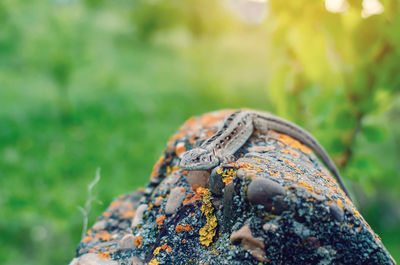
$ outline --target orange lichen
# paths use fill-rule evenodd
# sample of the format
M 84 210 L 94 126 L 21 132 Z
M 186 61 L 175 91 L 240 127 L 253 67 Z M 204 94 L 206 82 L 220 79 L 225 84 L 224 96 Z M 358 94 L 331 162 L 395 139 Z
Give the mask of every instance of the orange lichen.
M 282 158 L 281 158 L 284 162 L 295 169 L 298 173 L 302 173 L 297 167 L 294 163 L 286 159 Z
M 85 242 L 89 242 L 94 239 L 93 238 L 92 236 L 88 236 L 84 237 L 81 241 L 87 243 Z
M 287 145 L 288 145 L 295 149 L 298 149 L 304 153 L 308 153 L 307 154 L 311 153 L 311 151 L 309 148 L 302 144 L 298 141 L 294 139 L 287 135 L 283 134 L 278 134 L 279 136 L 278 135 L 279 140 L 283 142 Z
M 114 201 L 110 204 L 109 208 L 115 208 L 121 205 L 122 201 L 118 200 L 115 201 Z
M 101 215 L 107 218 L 111 216 L 113 214 L 110 212 L 105 212 Z
M 173 251 L 171 246 L 168 246 L 166 250 L 166 253 L 171 253 Z
M 297 180 L 296 182 L 303 187 L 309 191 L 314 192 L 315 190 L 315 188 L 313 186 L 306 182 L 301 180 Z
M 132 219 L 134 216 L 136 212 L 135 210 L 129 210 L 125 211 L 121 211 L 120 216 L 121 219 Z
M 164 163 L 164 156 L 161 156 L 154 166 L 151 174 L 151 179 L 156 178 L 159 174 L 158 169 L 159 171 L 160 166 Z
M 160 247 L 164 250 L 166 250 L 168 247 L 167 243 L 165 243 Z
M 96 234 L 96 239 L 100 239 L 104 241 L 110 241 L 111 239 L 111 234 L 106 231 L 101 231 Z
M 278 170 L 274 169 L 270 169 L 268 172 L 270 176 L 276 176 L 281 172 Z
M 341 207 L 343 209 L 344 209 L 344 205 L 342 200 L 340 199 L 336 199 L 335 201 L 337 205 Z
M 137 236 L 139 237 L 134 237 L 134 244 L 136 247 L 140 247 L 142 244 L 142 242 L 143 236 Z
M 183 142 L 181 142 L 177 144 L 175 151 L 176 155 L 178 155 L 178 156 L 182 153 L 186 151 L 186 148 Z
M 216 173 L 222 176 L 222 180 L 225 184 L 225 186 L 231 183 L 232 183 L 233 179 L 236 175 L 236 171 L 233 169 L 232 168 L 228 169 L 224 169 L 220 167 L 220 168 L 217 169 Z
M 99 252 L 96 254 L 100 257 L 98 258 L 105 259 L 110 259 L 110 254 L 107 250 L 107 252 Z
M 157 217 L 156 222 L 157 223 L 161 225 L 163 224 L 165 219 L 166 219 L 166 216 L 162 215 L 162 216 Z
M 189 194 L 187 195 L 187 199 L 184 200 L 182 204 L 185 205 L 201 199 L 205 190 L 207 190 L 207 189 L 200 187 L 196 184 L 194 185 L 193 185 L 191 189 L 194 190 L 195 190 L 195 194 Z M 191 196 L 193 197 L 190 197 Z
M 186 232 L 191 231 L 189 230 L 193 230 L 193 226 L 189 225 L 190 224 L 180 225 L 178 224 L 175 229 L 175 230 L 177 233 L 185 231 Z
M 95 246 L 89 250 L 89 253 L 92 253 L 97 250 L 100 246 L 98 245 L 96 246 Z
M 299 157 L 299 153 L 289 148 L 285 148 L 280 151 L 283 153 L 288 154 L 294 157 Z

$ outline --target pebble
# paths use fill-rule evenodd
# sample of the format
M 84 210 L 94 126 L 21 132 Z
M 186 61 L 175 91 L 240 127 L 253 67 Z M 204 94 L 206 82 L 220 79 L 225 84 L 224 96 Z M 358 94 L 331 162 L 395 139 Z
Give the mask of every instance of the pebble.
M 254 146 L 249 148 L 249 151 L 252 152 L 268 152 L 275 149 L 276 147 L 273 145 L 268 145 L 266 146 Z
M 162 204 L 163 200 L 163 198 L 161 197 L 157 197 L 154 202 L 154 205 L 158 207 L 159 206 Z
M 259 261 L 266 261 L 265 253 L 264 248 L 265 247 L 264 240 L 261 238 L 255 238 L 252 234 L 249 226 L 247 225 L 243 225 L 239 230 L 232 232 L 230 236 L 230 240 L 233 244 L 237 244 L 240 243 L 240 247 L 245 250 L 249 250 L 252 256 Z
M 134 241 L 134 236 L 131 234 L 127 234 L 118 242 L 117 249 L 120 250 L 131 250 L 135 248 Z
M 285 207 L 285 203 L 281 200 L 273 200 L 274 197 L 278 195 L 285 195 L 285 189 L 279 184 L 271 180 L 264 178 L 259 177 L 253 180 L 248 187 L 247 194 L 248 199 L 251 203 L 263 205 L 267 210 L 272 210 L 274 205 L 274 211 L 278 212 L 283 211 Z
M 303 224 L 296 221 L 293 221 L 293 232 L 299 236 L 301 238 L 309 237 L 311 234 L 311 230 Z
M 138 257 L 134 256 L 130 258 L 129 261 L 130 261 L 132 265 L 143 265 L 143 263 Z
M 257 175 L 257 171 L 253 170 L 240 168 L 241 169 L 237 170 L 236 176 L 240 179 L 252 178 L 256 176 Z
M 111 219 L 110 221 L 109 219 L 108 226 L 110 226 L 112 228 L 116 227 L 120 224 L 119 223 L 118 219 Z
M 107 220 L 105 219 L 101 220 L 100 220 L 95 223 L 92 228 L 95 230 L 105 230 L 105 229 L 107 226 Z
M 182 192 L 181 189 L 183 188 L 179 187 L 174 187 L 176 188 L 172 189 L 167 201 L 165 209 L 165 213 L 168 215 L 170 215 L 176 212 L 177 210 L 181 205 L 185 197 L 185 192 Z
M 197 184 L 198 185 L 204 188 L 208 188 L 209 182 L 210 172 L 205 170 L 192 170 L 194 171 L 189 171 L 189 172 L 186 177 L 187 182 L 192 186 Z
M 107 259 L 103 259 L 99 257 L 96 253 L 88 253 L 83 255 L 78 258 L 77 263 L 73 263 L 73 265 L 118 265 L 118 262 L 111 260 Z
M 274 224 L 269 223 L 265 223 L 263 226 L 264 231 L 267 231 L 265 232 L 269 231 L 276 232 L 278 228 L 278 226 Z
M 135 227 L 143 221 L 143 215 L 146 210 L 148 206 L 147 204 L 142 204 L 137 208 L 135 216 L 133 218 L 131 226 L 133 228 Z
M 223 223 L 223 228 L 225 232 L 231 231 L 232 223 L 234 212 L 232 207 L 233 205 L 234 187 L 233 183 L 231 183 L 226 186 L 223 198 L 223 218 L 224 216 Z
M 222 176 L 216 173 L 217 169 L 218 168 L 214 168 L 211 173 L 210 177 L 209 178 L 209 182 L 210 192 L 214 195 L 218 196 L 222 196 L 223 194 L 223 189 L 225 186 L 224 182 L 222 180 Z
M 129 226 L 129 222 L 127 221 L 123 221 L 125 222 L 121 222 L 118 226 L 119 229 L 124 230 L 128 228 Z
M 79 260 L 78 258 L 74 258 L 69 264 L 70 265 L 77 265 Z
M 312 236 L 309 236 L 311 237 L 306 238 L 307 245 L 310 246 L 315 247 L 313 248 L 317 249 L 321 246 L 319 241 L 316 237 Z
M 341 207 L 336 204 L 329 204 L 329 208 L 330 212 L 335 219 L 340 222 L 342 222 L 344 218 L 344 213 Z
M 312 197 L 316 200 L 321 202 L 325 200 L 326 198 L 324 196 L 316 194 L 317 193 L 312 193 Z

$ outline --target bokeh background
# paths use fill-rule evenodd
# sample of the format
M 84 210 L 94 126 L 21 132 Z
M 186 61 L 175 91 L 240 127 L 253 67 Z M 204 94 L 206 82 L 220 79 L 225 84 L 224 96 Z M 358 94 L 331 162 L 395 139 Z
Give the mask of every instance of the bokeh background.
M 164 149 L 167 140 L 188 117 L 217 109 L 245 107 L 269 111 L 299 124 L 314 134 L 337 162 L 361 212 L 396 260 L 400 261 L 400 76 L 400 2 L 396 0 L 297 0 L 293 1 L 189 0 L 0 0 L 0 264 L 68 264 L 82 235 L 83 217 L 77 206 L 84 206 L 88 198 L 87 187 L 94 178 L 97 167 L 101 167 L 101 179 L 93 189 L 95 197 L 89 217 L 90 226 L 113 199 L 146 184 L 153 165 Z

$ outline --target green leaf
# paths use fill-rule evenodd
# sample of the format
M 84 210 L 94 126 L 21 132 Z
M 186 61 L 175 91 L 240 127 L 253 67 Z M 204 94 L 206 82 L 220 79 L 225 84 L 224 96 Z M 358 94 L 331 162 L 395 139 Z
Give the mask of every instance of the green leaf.
M 384 128 L 376 125 L 366 125 L 368 126 L 364 126 L 362 130 L 362 133 L 369 142 L 381 142 L 385 137 L 385 133 Z
M 355 124 L 355 120 L 354 116 L 351 112 L 350 109 L 341 109 L 336 115 L 335 123 L 335 127 L 339 129 L 350 129 L 354 128 Z

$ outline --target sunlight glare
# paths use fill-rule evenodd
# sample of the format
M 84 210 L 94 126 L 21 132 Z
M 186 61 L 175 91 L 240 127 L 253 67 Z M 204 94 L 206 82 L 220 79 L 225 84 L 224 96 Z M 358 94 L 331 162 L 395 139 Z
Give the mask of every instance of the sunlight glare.
M 346 0 L 325 0 L 325 6 L 328 11 L 334 13 L 342 13 L 347 11 L 349 6 Z
M 382 4 L 377 0 L 363 0 L 362 4 L 363 8 L 361 15 L 364 18 L 366 18 L 370 16 L 375 15 L 381 14 L 384 10 L 384 8 Z

